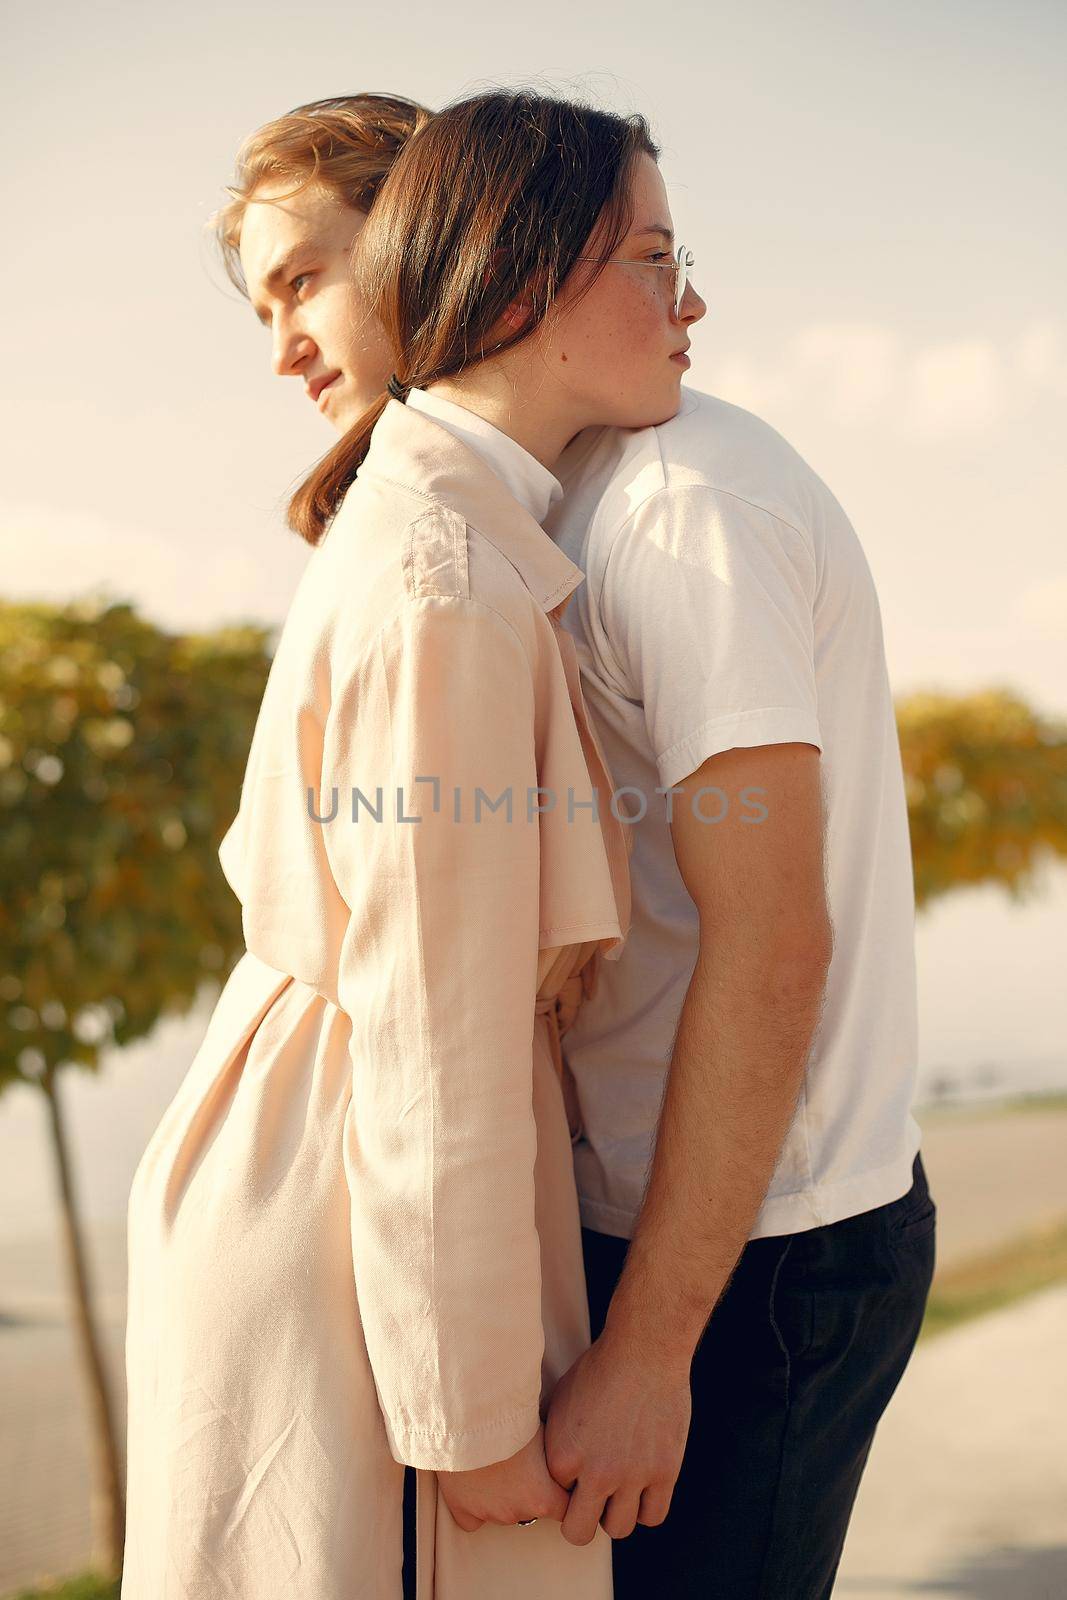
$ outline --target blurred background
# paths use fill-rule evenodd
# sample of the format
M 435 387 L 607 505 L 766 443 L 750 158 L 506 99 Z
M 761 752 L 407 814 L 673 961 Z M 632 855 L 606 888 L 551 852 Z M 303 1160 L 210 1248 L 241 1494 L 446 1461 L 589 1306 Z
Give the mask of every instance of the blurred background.
M 267 333 L 225 278 L 205 230 L 243 135 L 299 102 L 367 89 L 404 93 L 431 106 L 493 84 L 524 82 L 650 117 L 679 237 L 695 252 L 694 282 L 710 308 L 695 332 L 689 383 L 758 412 L 828 481 L 858 530 L 878 586 L 905 763 L 919 904 L 920 1117 L 940 1225 L 938 1275 L 921 1344 L 877 1435 L 834 1594 L 848 1600 L 1067 1596 L 1067 1388 L 1061 1351 L 1067 1346 L 1067 556 L 1064 542 L 1067 307 L 1062 171 L 1066 13 L 1046 0 L 823 3 L 544 4 L 521 13 L 476 0 L 452 8 L 411 0 L 398 12 L 345 6 L 68 4 L 8 11 L 4 110 L 18 158 L 3 165 L 5 337 L 0 595 L 0 955 L 0 1592 L 103 1596 L 123 1477 L 124 1206 L 136 1161 L 199 1046 L 220 980 L 241 948 L 238 909 L 217 868 L 271 649 L 309 549 L 283 526 L 286 494 L 335 437 L 296 383 L 271 376 Z

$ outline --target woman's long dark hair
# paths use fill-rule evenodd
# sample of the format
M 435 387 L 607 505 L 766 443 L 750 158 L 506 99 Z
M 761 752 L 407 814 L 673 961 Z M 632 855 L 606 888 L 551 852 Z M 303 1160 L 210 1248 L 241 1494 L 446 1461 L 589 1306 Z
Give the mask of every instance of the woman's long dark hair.
M 525 90 L 497 90 L 460 101 L 440 111 L 408 139 L 393 163 L 359 239 L 359 287 L 393 344 L 396 376 L 405 388 L 428 386 L 529 337 L 544 320 L 560 288 L 597 227 L 597 256 L 610 256 L 632 224 L 632 174 L 639 154 L 660 155 L 640 114 L 621 115 Z M 390 397 L 385 390 L 313 470 L 289 502 L 288 524 L 308 542 L 317 546 L 365 458 L 372 430 Z M 522 325 L 504 339 L 492 339 L 504 313 L 517 302 L 529 313 Z M 586 294 L 602 270 L 599 266 L 582 288 Z

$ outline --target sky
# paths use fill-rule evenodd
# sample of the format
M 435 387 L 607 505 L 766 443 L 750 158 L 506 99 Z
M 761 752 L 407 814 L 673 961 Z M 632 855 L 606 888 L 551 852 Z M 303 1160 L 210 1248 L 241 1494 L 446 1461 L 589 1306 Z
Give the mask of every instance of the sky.
M 131 598 L 167 625 L 191 629 L 242 616 L 281 620 L 308 551 L 283 525 L 285 497 L 334 437 L 297 382 L 270 374 L 268 335 L 224 276 L 205 223 L 221 200 L 240 138 L 267 119 L 309 98 L 370 88 L 404 91 L 432 106 L 495 82 L 530 82 L 650 117 L 679 237 L 695 251 L 694 279 L 710 310 L 694 329 L 690 383 L 759 412 L 790 440 L 829 484 L 855 523 L 879 587 L 893 688 L 1008 683 L 1044 710 L 1066 712 L 1067 568 L 1063 523 L 1067 405 L 1067 227 L 1061 193 L 1066 12 L 1042 3 L 746 4 L 543 4 L 534 15 L 475 0 L 448 7 L 416 1 L 385 15 L 343 6 L 190 5 L 21 8 L 9 24 L 7 111 L 23 157 L 3 171 L 8 214 L 18 220 L 2 256 L 8 311 L 0 519 L 6 592 L 60 596 L 101 586 Z
M 694 281 L 709 309 L 694 331 L 689 384 L 754 410 L 779 430 L 827 482 L 855 524 L 878 586 L 893 690 L 1012 687 L 1045 713 L 1067 715 L 1067 451 L 1067 224 L 1062 199 L 1066 11 L 1053 3 L 937 0 L 851 3 L 544 3 L 534 11 L 476 0 L 391 7 L 121 3 L 18 8 L 6 20 L 8 150 L 0 191 L 9 223 L 0 263 L 5 329 L 0 496 L 0 593 L 62 600 L 91 590 L 130 600 L 165 626 L 193 630 L 244 619 L 280 624 L 309 550 L 283 525 L 286 496 L 335 437 L 295 381 L 270 374 L 268 335 L 225 277 L 207 230 L 242 137 L 268 119 L 311 98 L 370 89 L 402 92 L 432 106 L 497 83 L 524 83 L 648 116 L 658 142 L 676 233 L 695 253 Z M 1039 909 L 1017 911 L 996 894 L 959 896 L 919 922 L 924 1060 L 962 1059 L 989 1041 L 1024 1058 L 1064 1050 L 1067 1010 L 1056 952 L 1067 946 L 1067 874 L 1056 874 Z

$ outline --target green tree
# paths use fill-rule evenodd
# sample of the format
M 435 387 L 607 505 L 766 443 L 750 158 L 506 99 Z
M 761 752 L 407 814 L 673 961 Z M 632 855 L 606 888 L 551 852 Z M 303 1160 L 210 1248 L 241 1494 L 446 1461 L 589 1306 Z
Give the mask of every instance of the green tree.
M 90 1283 L 59 1093 L 61 1068 L 98 1069 L 103 1051 L 148 1037 L 162 1016 L 188 1013 L 207 979 L 219 985 L 243 949 L 240 908 L 217 863 L 218 844 L 236 809 L 248 748 L 270 661 L 269 630 L 244 624 L 202 635 L 169 635 L 136 616 L 131 606 L 87 600 L 63 607 L 0 603 L 0 873 L 0 1087 L 29 1083 L 46 1097 L 75 1324 L 85 1368 L 94 1430 L 94 1520 L 114 1574 L 121 1569 L 125 1517 L 114 1416 L 92 1312 Z M 1008 690 L 965 696 L 913 694 L 897 704 L 918 905 L 963 885 L 994 881 L 1021 899 L 1043 857 L 1067 855 L 1067 725 L 1041 718 Z
M 91 1288 L 60 1096 L 62 1068 L 97 1070 L 104 1050 L 145 1038 L 163 1016 L 188 1013 L 206 979 L 219 985 L 243 948 L 239 905 L 221 871 L 216 850 L 236 809 L 250 738 L 269 665 L 266 631 L 248 624 L 202 635 L 169 635 L 136 616 L 131 606 L 90 600 L 62 607 L 0 603 L 0 874 L 0 1090 L 18 1082 L 44 1094 L 51 1133 L 74 1323 L 88 1388 L 93 1429 L 93 1527 L 115 1574 L 121 1569 L 125 1513 L 113 1408 L 92 1311 Z
M 1067 855 L 1067 722 L 1041 717 L 1009 689 L 994 688 L 967 696 L 919 692 L 897 701 L 896 712 L 906 784 L 917 905 L 921 906 L 956 888 L 983 883 L 997 883 L 1020 902 L 1035 885 L 1041 864 Z

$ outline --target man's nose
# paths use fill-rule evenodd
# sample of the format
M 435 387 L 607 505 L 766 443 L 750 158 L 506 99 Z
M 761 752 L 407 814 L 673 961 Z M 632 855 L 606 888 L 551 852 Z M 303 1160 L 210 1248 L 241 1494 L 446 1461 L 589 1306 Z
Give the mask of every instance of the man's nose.
M 288 375 L 298 372 L 315 353 L 314 341 L 305 333 L 279 323 L 275 331 L 275 336 L 272 347 L 272 369 L 277 376 Z

